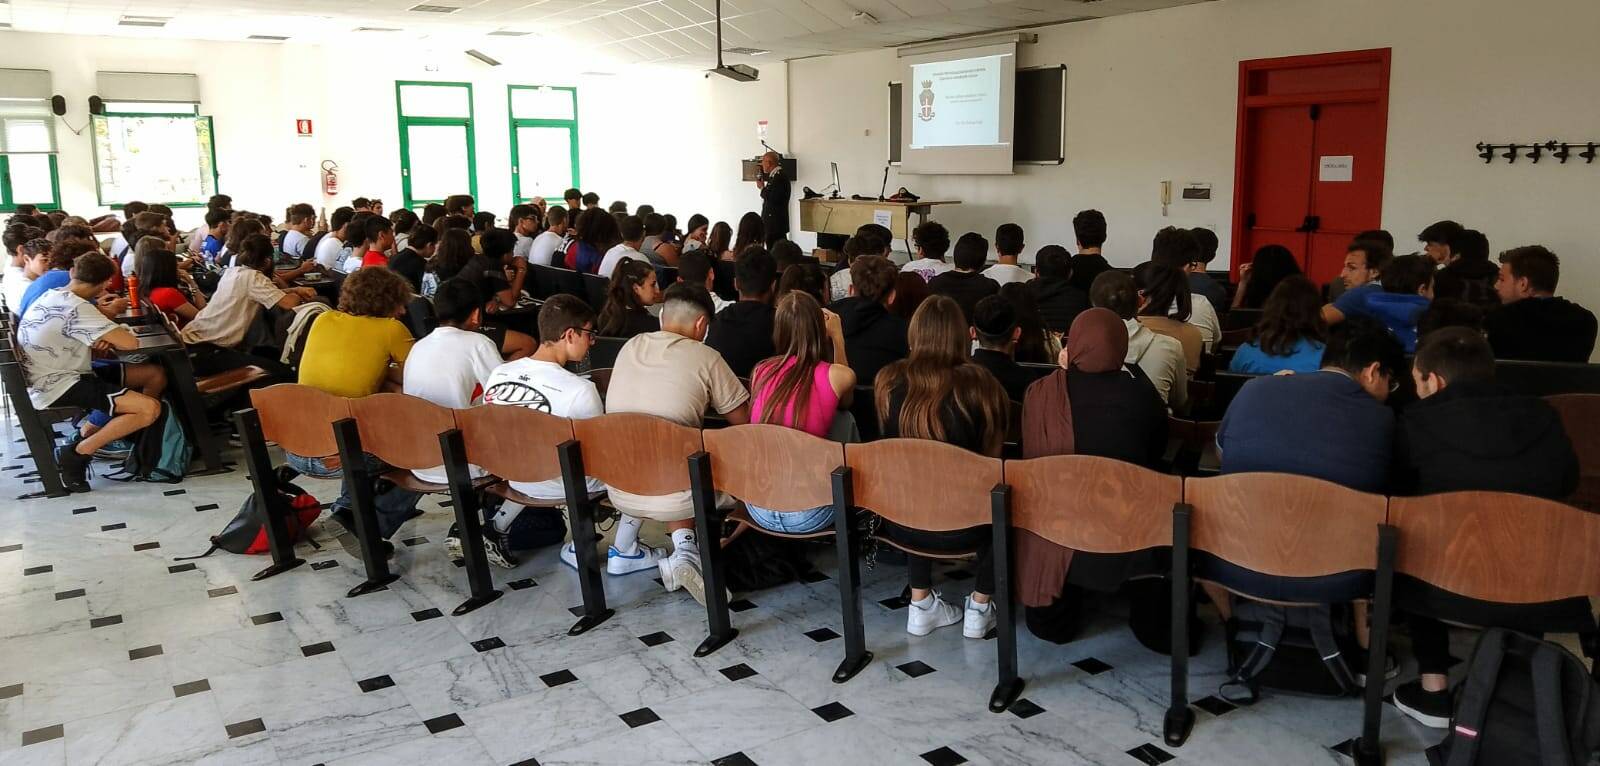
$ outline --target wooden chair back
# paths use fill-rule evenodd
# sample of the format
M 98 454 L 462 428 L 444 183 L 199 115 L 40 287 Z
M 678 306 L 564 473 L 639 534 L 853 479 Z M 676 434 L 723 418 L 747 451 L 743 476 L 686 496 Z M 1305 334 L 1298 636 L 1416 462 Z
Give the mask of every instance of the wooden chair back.
M 332 427 L 333 423 L 351 416 L 350 401 L 309 386 L 284 383 L 250 391 L 251 404 L 258 412 L 264 438 L 277 443 L 285 452 L 305 457 L 326 457 L 338 454 L 338 447 Z
M 1546 499 L 1492 492 L 1454 492 L 1415 498 L 1395 498 L 1390 502 L 1389 523 L 1398 529 L 1397 571 L 1463 597 L 1499 603 L 1523 604 L 1553 601 L 1567 598 L 1600 596 L 1600 516 Z
M 925 531 L 951 531 L 990 524 L 992 519 L 990 491 L 1003 480 L 1002 463 L 998 458 L 986 457 L 952 445 L 925 439 L 894 438 L 863 444 L 845 444 L 846 463 L 851 469 L 855 505 L 872 511 L 902 526 Z
M 1276 473 L 1245 473 L 1184 481 L 1184 501 L 1192 506 L 1192 546 L 1235 565 L 1269 576 L 1307 578 L 1374 569 L 1379 525 L 1385 523 L 1387 499 L 1314 478 Z
M 703 448 L 700 430 L 648 415 L 632 413 L 620 413 L 573 421 L 574 432 L 581 445 L 585 473 L 611 487 L 639 495 L 661 495 L 690 489 L 687 458 Z
M 1011 516 L 1013 525 L 1066 548 L 1096 553 L 1124 553 L 1172 545 L 1172 509 L 1183 498 L 1182 481 L 1178 476 L 1162 474 L 1132 464 L 1101 457 L 1073 455 L 1008 461 L 1004 465 L 1004 479 L 1011 489 Z
M 1588 510 L 1600 510 L 1600 394 L 1560 394 L 1545 398 L 1557 411 L 1577 457 L 1580 469 L 1580 480 L 1579 489 L 1571 501 Z
M 538 482 L 561 478 L 561 469 L 557 447 L 575 437 L 571 420 L 523 407 L 502 405 L 480 405 L 475 407 L 455 411 L 456 426 L 462 430 L 467 461 L 502 479 L 519 482 Z
M 357 419 L 363 450 L 395 468 L 409 470 L 436 468 L 444 463 L 437 435 L 455 428 L 454 411 L 419 398 L 397 393 L 380 393 L 350 401 L 351 415 Z
M 712 477 L 716 488 L 748 503 L 776 511 L 799 511 L 832 504 L 831 473 L 845 462 L 844 444 L 816 437 L 802 431 L 771 424 L 750 424 L 703 432 L 704 446 L 711 459 Z

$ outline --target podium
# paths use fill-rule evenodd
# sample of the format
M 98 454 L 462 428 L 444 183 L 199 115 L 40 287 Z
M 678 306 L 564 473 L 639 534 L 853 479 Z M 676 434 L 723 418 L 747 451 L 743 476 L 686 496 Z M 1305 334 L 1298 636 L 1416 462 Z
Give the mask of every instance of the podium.
M 854 235 L 859 226 L 887 220 L 886 225 L 896 239 L 907 239 L 914 226 L 909 219 L 916 215 L 918 224 L 926 220 L 935 206 L 951 206 L 961 204 L 954 200 L 919 200 L 915 202 L 815 198 L 800 200 L 800 230 L 822 234 Z

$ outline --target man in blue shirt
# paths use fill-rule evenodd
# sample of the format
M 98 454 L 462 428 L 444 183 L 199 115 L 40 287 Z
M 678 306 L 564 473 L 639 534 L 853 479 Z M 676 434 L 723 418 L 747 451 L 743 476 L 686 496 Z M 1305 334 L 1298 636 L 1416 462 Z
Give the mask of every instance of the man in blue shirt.
M 217 263 L 227 237 L 232 215 L 231 211 L 220 209 L 214 209 L 207 212 L 205 219 L 209 232 L 203 241 L 202 248 L 202 253 L 207 263 L 213 264 Z
M 1341 274 L 1342 284 L 1341 292 L 1328 304 L 1322 307 L 1322 317 L 1325 324 L 1331 326 L 1343 321 L 1352 310 L 1352 306 L 1364 300 L 1360 297 L 1347 297 L 1364 290 L 1380 290 L 1379 279 L 1382 268 L 1392 257 L 1392 247 L 1378 240 L 1366 240 L 1359 236 L 1348 245 Z M 1337 282 L 1332 287 L 1341 287 Z
M 1388 484 L 1395 416 L 1384 403 L 1395 386 L 1405 360 L 1400 342 L 1376 320 L 1355 316 L 1332 331 L 1318 373 L 1261 377 L 1247 383 L 1233 399 L 1216 435 L 1223 473 L 1278 472 L 1319 478 L 1365 492 L 1385 492 Z
M 1363 316 L 1378 320 L 1390 329 L 1401 342 L 1406 353 L 1413 353 L 1417 347 L 1417 321 L 1431 303 L 1435 268 L 1427 257 L 1420 255 L 1408 255 L 1395 258 L 1384 267 L 1380 279 L 1381 289 L 1366 288 L 1348 291 L 1332 306 L 1341 319 Z
M 69 268 L 77 257 L 88 252 L 98 252 L 98 244 L 77 240 L 55 244 L 50 250 L 49 265 L 50 269 L 30 283 L 15 309 L 16 317 L 24 318 L 27 311 L 37 299 L 49 290 L 66 287 L 71 281 Z

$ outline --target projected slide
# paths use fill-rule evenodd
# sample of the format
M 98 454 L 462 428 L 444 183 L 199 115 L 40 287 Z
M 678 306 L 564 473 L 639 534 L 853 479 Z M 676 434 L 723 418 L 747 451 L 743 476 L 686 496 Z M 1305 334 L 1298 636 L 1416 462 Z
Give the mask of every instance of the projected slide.
M 1002 88 L 1002 64 L 1006 56 L 994 55 L 981 57 L 911 65 L 911 81 L 906 89 L 911 110 L 910 149 L 939 147 L 992 146 L 1001 144 Z

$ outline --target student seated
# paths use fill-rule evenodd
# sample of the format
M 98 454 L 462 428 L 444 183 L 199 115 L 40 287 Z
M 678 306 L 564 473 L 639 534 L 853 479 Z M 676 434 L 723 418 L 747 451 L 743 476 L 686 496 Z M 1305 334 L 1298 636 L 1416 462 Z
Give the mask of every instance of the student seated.
M 646 261 L 630 259 L 618 265 L 609 282 L 606 303 L 599 314 L 598 325 L 600 336 L 628 338 L 660 330 L 659 320 L 649 312 L 648 308 L 662 302 L 662 293 L 657 284 L 656 272 Z
M 1347 313 L 1359 313 L 1358 306 L 1364 306 L 1368 294 L 1383 291 L 1379 280 L 1382 270 L 1392 257 L 1392 247 L 1379 240 L 1358 237 L 1348 245 L 1341 274 L 1343 289 L 1332 302 L 1324 306 L 1321 311 L 1324 324 L 1331 326 L 1343 321 Z
M 1451 220 L 1442 220 L 1425 227 L 1418 235 L 1417 240 L 1424 245 L 1424 255 L 1438 268 L 1443 268 L 1455 258 L 1451 245 L 1455 242 L 1464 228 L 1461 224 Z
M 851 267 L 850 297 L 836 302 L 830 307 L 840 318 L 850 365 L 859 382 L 874 381 L 880 370 L 895 361 L 906 358 L 909 353 L 907 322 L 890 311 L 889 307 L 896 299 L 896 280 L 900 272 L 889 260 L 881 256 L 864 255 L 856 258 Z
M 207 212 L 205 216 L 206 235 L 203 239 L 199 252 L 207 263 L 214 266 L 219 265 L 220 258 L 231 227 L 233 214 L 231 210 L 213 209 Z
M 732 244 L 724 259 L 736 261 L 738 256 L 745 252 L 747 248 L 754 246 L 765 247 L 767 241 L 765 233 L 765 225 L 760 214 L 752 211 L 746 213 L 740 218 Z
M 1028 282 L 1034 278 L 1034 274 L 1019 265 L 1019 259 L 1025 245 L 1023 228 L 1014 223 L 1008 223 L 998 226 L 995 235 L 994 246 L 997 262 L 983 271 L 983 275 L 1001 285 L 1013 282 Z
M 1229 370 L 1237 373 L 1273 374 L 1285 370 L 1308 373 L 1319 370 L 1325 346 L 1326 328 L 1322 320 L 1322 303 L 1320 293 L 1314 284 L 1304 276 L 1294 275 L 1281 281 L 1264 304 L 1262 317 L 1256 328 L 1256 337 L 1240 346 L 1230 361 Z
M 1125 321 L 1108 309 L 1094 308 L 1081 313 L 1070 330 L 1062 368 L 1031 386 L 1024 401 L 1022 449 L 1026 458 L 1056 455 L 1089 455 L 1119 460 L 1154 469 L 1160 467 L 1169 434 L 1166 406 L 1140 368 L 1127 362 L 1129 340 Z M 1030 630 L 1045 640 L 1064 642 L 1076 634 L 1081 623 L 1083 589 L 1113 592 L 1134 574 L 1156 572 L 1157 561 L 1147 554 L 1092 554 L 1063 548 L 1033 535 L 1020 532 L 1016 535 L 1018 588 Z M 1134 611 L 1169 609 L 1167 603 L 1133 601 Z
M 1191 375 L 1198 371 L 1207 348 L 1201 329 L 1187 320 L 1194 318 L 1194 309 L 1204 298 L 1197 298 L 1189 293 L 1186 277 L 1182 271 L 1166 264 L 1147 262 L 1134 268 L 1133 275 L 1141 296 L 1139 321 L 1154 332 L 1177 339 L 1183 348 L 1186 367 Z
M 71 282 L 70 269 L 75 260 L 82 255 L 100 251 L 96 245 L 75 241 L 66 243 L 58 243 L 50 248 L 49 262 L 49 270 L 40 275 L 28 285 L 18 305 L 13 308 L 18 317 L 26 318 L 29 307 L 47 291 L 65 287 Z
M 1107 223 L 1103 214 L 1097 210 L 1090 209 L 1079 212 L 1072 220 L 1078 251 L 1070 260 L 1071 284 L 1087 295 L 1094 280 L 1102 273 L 1113 268 L 1102 254 L 1102 248 L 1107 236 Z
M 562 266 L 556 259 L 558 253 L 563 252 L 562 245 L 567 235 L 571 215 L 575 216 L 576 212 L 572 213 L 560 206 L 554 206 L 546 213 L 544 230 L 534 237 L 528 248 L 526 259 L 530 264 L 544 266 Z
M 266 369 L 276 383 L 294 379 L 294 372 L 273 357 L 254 355 L 242 347 L 260 311 L 272 308 L 289 309 L 317 296 L 315 288 L 299 287 L 284 291 L 276 286 L 269 275 L 272 268 L 272 250 L 270 242 L 264 235 L 254 235 L 245 240 L 234 264 L 224 271 L 210 300 L 181 331 L 181 339 L 188 346 L 196 376 L 205 376 L 253 365 Z
M 379 216 L 373 216 L 367 219 L 364 232 L 365 250 L 361 254 L 361 267 L 387 267 L 389 263 L 388 253 L 394 246 L 393 224 L 386 218 Z
M 1018 363 L 1054 364 L 1058 358 L 1062 347 L 1061 336 L 1048 330 L 1045 325 L 1032 291 L 1028 283 L 1012 282 L 1001 286 L 998 297 L 1010 305 L 1015 315 L 1020 334 L 1013 355 Z
M 139 342 L 130 331 L 112 320 L 128 306 L 126 300 L 105 293 L 117 266 L 96 250 L 79 255 L 73 264 L 67 285 L 47 291 L 37 298 L 16 329 L 28 385 L 29 400 L 36 409 L 71 407 L 111 413 L 109 421 L 99 428 L 83 434 L 56 448 L 54 456 L 65 488 L 71 492 L 88 492 L 87 467 L 96 450 L 154 423 L 162 412 L 159 397 L 167 381 L 160 365 L 151 364 L 120 364 L 92 367 L 91 360 L 96 352 L 137 350 Z
M 1235 293 L 1233 308 L 1261 309 L 1272 292 L 1281 281 L 1289 277 L 1302 274 L 1300 266 L 1292 252 L 1282 245 L 1270 244 L 1258 249 L 1251 262 L 1240 266 L 1240 282 Z
M 1155 333 L 1135 316 L 1145 304 L 1130 275 L 1117 271 L 1106 271 L 1096 278 L 1091 288 L 1090 298 L 1095 308 L 1106 308 L 1123 320 L 1128 341 L 1124 362 L 1140 368 L 1163 402 L 1175 412 L 1186 412 L 1188 407 L 1187 391 L 1188 379 L 1185 352 L 1180 341 L 1173 337 Z
M 851 284 L 850 266 L 855 259 L 863 255 L 881 255 L 886 249 L 874 235 L 858 233 L 845 240 L 842 251 L 842 262 L 829 279 L 830 303 L 842 300 L 850 295 L 849 289 Z
M 949 233 L 944 226 L 934 221 L 925 221 L 912 231 L 912 240 L 914 248 L 913 259 L 904 265 L 900 270 L 916 274 L 921 277 L 925 283 L 931 282 L 934 277 L 949 271 L 955 267 L 945 261 L 945 255 L 950 246 Z
M 1033 294 L 1045 326 L 1050 331 L 1059 335 L 1065 334 L 1078 314 L 1090 307 L 1087 287 L 1081 289 L 1074 285 L 1071 258 L 1065 249 L 1058 245 L 1047 245 L 1036 253 L 1035 267 L 1038 277 L 1027 284 Z
M 752 374 L 751 422 L 781 425 L 827 439 L 837 412 L 849 406 L 857 379 L 848 365 L 840 321 L 838 315 L 821 308 L 813 296 L 800 290 L 784 295 L 778 302 L 774 320 L 774 339 L 779 353 L 757 365 Z M 809 534 L 832 526 L 834 515 L 833 505 L 825 505 L 798 512 L 775 512 L 747 503 L 747 510 L 752 520 L 765 529 L 790 534 Z
M 1499 268 L 1489 260 L 1489 244 L 1485 235 L 1480 231 L 1464 228 L 1455 235 L 1450 244 L 1450 261 L 1436 274 L 1434 294 L 1435 299 L 1445 298 L 1453 300 L 1460 300 L 1485 309 L 1496 307 L 1500 304 L 1495 288 Z
M 359 398 L 387 389 L 401 389 L 404 366 L 414 343 L 410 332 L 399 320 L 412 296 L 405 278 L 385 268 L 359 269 L 343 281 L 338 309 L 324 312 L 315 319 L 305 340 L 298 382 L 340 397 Z M 375 502 L 380 537 L 386 540 L 408 519 L 421 514 L 414 509 L 419 496 L 393 486 L 377 495 Z M 328 466 L 325 456 L 301 456 L 285 453 L 289 466 L 310 477 L 329 479 L 343 476 L 340 468 Z M 331 516 L 354 536 L 355 532 L 348 489 L 341 486 L 341 493 L 331 508 Z M 369 455 L 367 459 L 369 472 L 374 476 L 386 469 L 382 462 Z
M 765 248 L 755 245 L 743 251 L 735 262 L 735 283 L 740 300 L 715 313 L 704 342 L 720 354 L 737 377 L 747 380 L 757 363 L 774 355 L 774 308 L 771 302 L 777 274 L 775 260 Z
M 179 328 L 186 326 L 207 304 L 206 297 L 187 270 L 181 268 L 176 255 L 170 251 L 156 250 L 139 254 L 138 276 L 141 295 L 162 312 Z
M 978 346 L 972 353 L 972 361 L 990 372 L 1001 384 L 1011 401 L 1020 403 L 1028 387 L 1037 377 L 1022 369 L 1013 358 L 1021 333 L 1013 306 L 998 296 L 989 296 L 979 301 L 973 312 L 970 328 L 971 336 Z
M 677 266 L 681 253 L 681 246 L 674 241 L 674 233 L 668 220 L 669 216 L 653 213 L 644 217 L 644 238 L 641 244 L 641 250 L 654 266 L 658 267 L 667 266 Z
M 819 264 L 810 262 L 800 262 L 791 265 L 782 271 L 775 293 L 775 301 L 791 291 L 803 291 L 812 296 L 820 305 L 825 302 L 829 289 L 828 280 L 824 275 Z M 794 244 L 783 239 L 779 244 Z
M 494 228 L 484 232 L 481 239 L 482 252 L 470 255 L 462 246 L 464 231 L 446 235 L 446 241 L 452 243 L 453 257 L 467 256 L 465 262 L 453 275 L 439 271 L 440 282 L 459 277 L 471 283 L 485 300 L 483 324 L 492 329 L 504 356 L 509 359 L 522 358 L 531 354 L 537 346 L 537 341 L 526 333 L 506 327 L 503 321 L 496 318 L 497 313 L 516 308 L 520 300 L 528 269 L 526 262 L 512 257 L 516 237 L 505 229 Z
M 343 271 L 343 261 L 341 254 L 345 248 L 345 239 L 350 238 L 349 225 L 356 214 L 350 207 L 340 207 L 335 210 L 330 218 L 330 230 L 318 241 L 313 253 L 313 260 L 323 269 L 331 271 Z
M 1348 291 L 1339 301 L 1347 306 L 1335 305 L 1342 316 L 1364 316 L 1377 320 L 1389 328 L 1401 342 L 1406 353 L 1415 352 L 1417 342 L 1417 322 L 1430 303 L 1436 270 L 1431 260 L 1422 255 L 1407 255 L 1394 258 L 1386 264 L 1380 278 L 1381 290 Z M 1352 294 L 1357 298 L 1346 301 Z
M 714 310 L 707 292 L 698 285 L 676 284 L 667 290 L 661 314 L 661 330 L 638 335 L 625 344 L 618 355 L 607 394 L 606 412 L 641 412 L 697 429 L 708 410 L 723 416 L 731 426 L 749 423 L 749 394 L 720 355 L 703 343 Z M 655 568 L 668 592 L 683 588 L 703 605 L 705 597 L 698 545 L 695 538 L 693 501 L 688 490 L 661 496 L 642 496 L 612 488 L 608 496 L 623 515 L 618 523 L 614 546 L 629 561 L 626 572 Z M 645 519 L 663 522 L 670 531 L 674 551 L 667 557 L 666 550 L 637 546 L 638 529 Z
M 309 260 L 314 253 L 306 250 L 316 223 L 316 211 L 309 203 L 299 203 L 292 206 L 287 210 L 286 221 L 287 227 L 283 234 L 280 249 L 284 255 L 297 261 Z
M 610 278 L 618 263 L 626 258 L 648 263 L 652 263 L 641 250 L 644 236 L 643 222 L 636 216 L 626 216 L 618 222 L 620 241 L 605 252 L 597 270 L 599 276 Z
M 1204 227 L 1196 227 L 1188 230 L 1200 248 L 1192 254 L 1192 260 L 1187 264 L 1186 271 L 1192 293 L 1204 296 L 1214 307 L 1227 305 L 1227 292 L 1225 287 L 1207 273 L 1208 266 L 1215 259 L 1219 245 L 1219 241 L 1214 231 Z
M 575 235 L 566 252 L 564 264 L 567 269 L 592 274 L 597 273 L 605 254 L 614 246 L 623 240 L 615 218 L 604 210 L 592 208 L 583 212 L 578 218 Z
M 1555 254 L 1543 246 L 1533 245 L 1511 249 L 1501 254 L 1499 275 L 1494 286 L 1503 306 L 1490 312 L 1484 321 L 1488 339 L 1497 358 L 1580 363 L 1588 362 L 1594 348 L 1597 326 L 1595 315 L 1581 306 L 1554 295 L 1560 277 L 1560 260 Z
M 711 255 L 702 247 L 697 250 L 687 251 L 678 256 L 677 271 L 677 282 L 700 285 L 706 288 L 710 293 L 716 312 L 719 313 L 736 302 L 724 300 L 712 291 L 715 278 L 714 267 Z
M 27 290 L 32 283 L 49 271 L 52 246 L 48 240 L 44 239 L 42 230 L 32 227 L 28 227 L 19 232 L 19 236 L 27 236 L 26 240 L 10 249 L 13 253 L 11 266 L 7 268 L 3 286 L 6 308 L 11 315 L 17 315 Z
M 1404 349 L 1394 335 L 1374 320 L 1362 317 L 1348 319 L 1330 333 L 1319 372 L 1267 376 L 1248 381 L 1233 399 L 1217 432 L 1222 473 L 1280 472 L 1319 478 L 1365 492 L 1383 493 L 1388 487 L 1395 416 L 1384 404 L 1399 384 L 1396 376 L 1404 365 Z
M 1495 359 L 1486 339 L 1468 328 L 1447 328 L 1426 336 L 1416 355 L 1411 372 L 1420 400 L 1406 408 L 1400 420 L 1395 447 L 1395 493 L 1409 496 L 1472 490 L 1505 492 L 1561 500 L 1577 489 L 1579 465 L 1558 413 L 1541 398 L 1514 394 L 1494 383 Z M 1446 626 L 1438 620 L 1413 614 L 1408 619 L 1421 677 L 1397 688 L 1393 699 L 1398 710 L 1429 727 L 1448 728 L 1453 709 L 1447 673 L 1452 663 Z M 1594 624 L 1586 598 L 1522 611 L 1530 619 L 1553 610 L 1579 623 Z M 1475 625 L 1495 624 L 1495 617 L 1477 616 L 1473 601 L 1437 597 L 1439 610 Z M 1544 626 L 1529 625 L 1537 634 Z
M 1202 295 L 1196 295 L 1190 290 L 1187 270 L 1189 265 L 1201 252 L 1200 245 L 1188 230 L 1167 227 L 1157 232 L 1153 240 L 1150 263 L 1169 268 L 1179 274 L 1171 286 L 1169 298 L 1164 295 L 1159 299 L 1152 296 L 1144 313 L 1160 316 L 1154 309 L 1165 309 L 1167 315 L 1192 325 L 1199 330 L 1205 351 L 1212 351 L 1220 339 L 1221 327 L 1215 307 Z
M 936 295 L 946 295 L 954 299 L 961 308 L 969 323 L 977 302 L 983 298 L 997 294 L 999 290 L 999 283 L 983 275 L 982 270 L 987 258 L 988 242 L 975 232 L 968 232 L 960 237 L 955 245 L 953 254 L 954 268 L 932 278 L 929 282 L 929 291 Z
M 428 264 L 435 252 L 439 234 L 434 229 L 417 225 L 404 244 L 389 263 L 389 268 L 407 279 L 411 286 L 413 292 L 420 295 Z
M 1009 422 L 1009 402 L 1006 392 L 992 374 L 969 359 L 970 337 L 960 306 L 950 297 L 935 295 L 920 305 L 909 326 L 910 356 L 886 367 L 875 380 L 874 393 L 883 437 L 932 439 L 995 458 L 1000 455 Z M 907 633 L 919 636 L 961 621 L 964 637 L 981 640 L 996 623 L 995 609 L 990 603 L 994 588 L 991 531 L 987 525 L 960 530 L 936 532 L 911 529 L 883 520 L 877 533 L 909 547 L 928 551 L 977 552 L 974 588 L 963 609 L 943 600 L 932 587 L 932 559 L 908 554 L 908 576 L 911 601 L 907 615 Z

